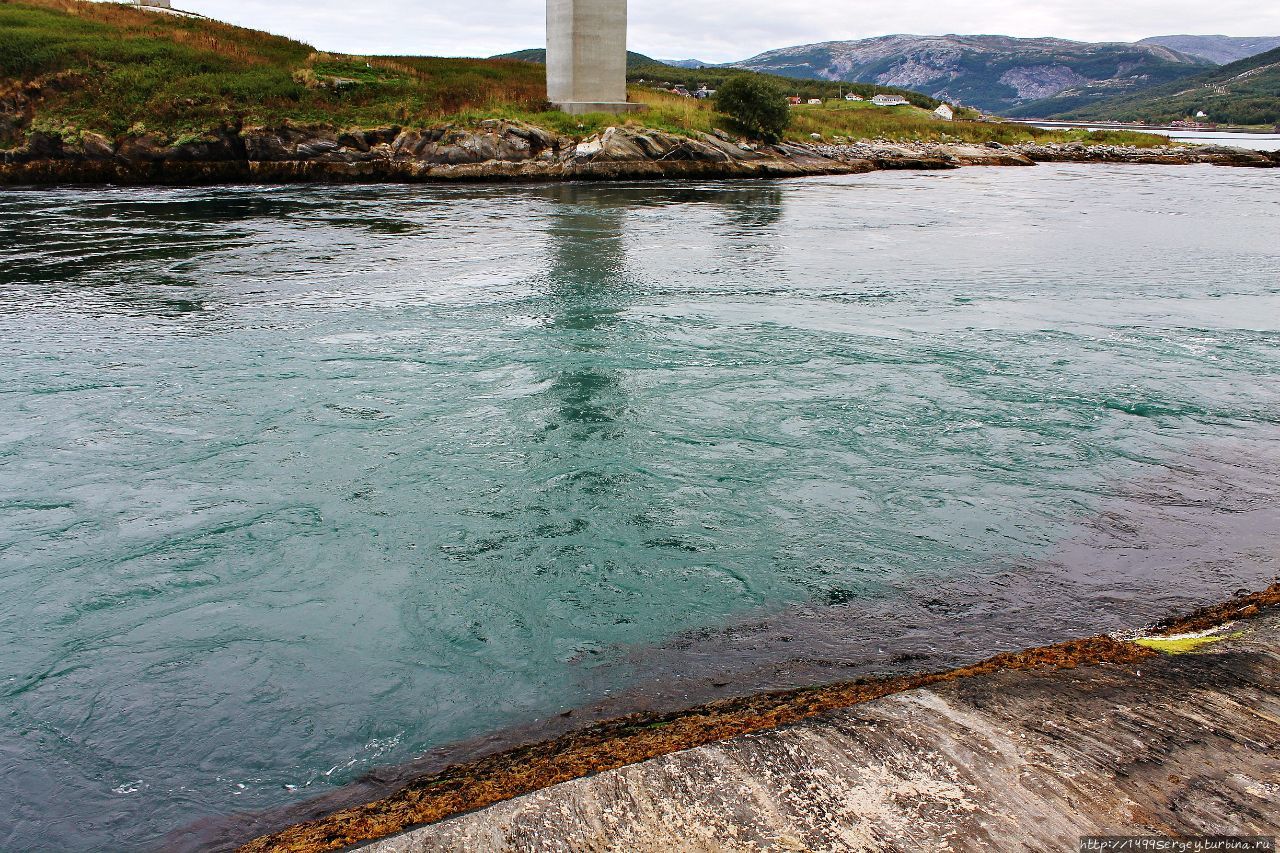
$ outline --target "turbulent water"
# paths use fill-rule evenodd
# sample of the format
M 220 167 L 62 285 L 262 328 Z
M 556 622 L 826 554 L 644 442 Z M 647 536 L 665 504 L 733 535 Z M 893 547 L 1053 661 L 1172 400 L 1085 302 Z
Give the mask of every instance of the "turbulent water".
M 1144 612 L 1109 575 L 1105 594 L 1046 595 L 1043 624 L 997 606 L 971 621 L 914 595 L 1019 582 L 1032 600 L 1068 551 L 1076 554 L 1120 500 L 1131 522 L 1170 493 L 1195 487 L 1210 458 L 1224 491 L 1272 453 L 1280 396 L 1280 173 L 1201 167 L 1045 166 L 750 183 L 547 186 L 25 190 L 0 191 L 0 793 L 0 849 L 143 849 L 198 817 L 289 804 L 433 748 L 626 693 L 651 659 L 677 671 L 724 626 L 859 611 L 874 634 L 922 641 L 946 643 L 936 624 L 968 637 L 974 654 Z M 1253 559 L 1145 565 L 1171 603 L 1201 601 L 1267 582 L 1276 566 L 1256 547 Z M 1240 510 L 1264 508 L 1274 482 L 1259 474 Z M 1240 544 L 1226 535 L 1195 547 L 1221 556 Z M 1123 573 L 1127 564 L 1110 551 L 1097 573 Z M 802 658 L 803 633 L 780 637 Z

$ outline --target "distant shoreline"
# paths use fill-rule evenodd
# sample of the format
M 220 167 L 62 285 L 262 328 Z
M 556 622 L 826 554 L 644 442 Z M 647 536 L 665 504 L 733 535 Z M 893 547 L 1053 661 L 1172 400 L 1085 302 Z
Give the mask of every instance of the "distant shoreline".
M 117 142 L 86 132 L 74 144 L 37 132 L 23 148 L 0 152 L 0 186 L 132 185 L 185 186 L 254 183 L 280 184 L 546 182 L 666 179 L 774 178 L 861 173 L 887 169 L 949 169 L 967 166 L 1031 166 L 1041 162 L 1121 163 L 1178 165 L 1199 164 L 1261 168 L 1280 167 L 1280 152 L 1259 152 L 1221 146 L 1170 145 L 1146 147 L 1074 143 L 905 143 L 881 141 L 840 144 L 782 142 L 775 145 L 754 144 L 723 133 L 679 135 L 643 128 L 614 126 L 580 141 L 517 121 L 489 120 L 472 129 L 449 127 L 415 130 L 390 127 L 364 131 L 340 131 L 327 127 L 299 127 L 227 129 L 173 144 L 156 135 L 142 135 Z
M 1125 130 L 1156 133 L 1177 132 L 1193 132 L 1197 131 L 1248 135 L 1271 136 L 1280 139 L 1280 133 L 1269 130 L 1264 126 L 1216 125 L 1209 127 L 1188 127 L 1113 121 L 1088 121 L 1014 118 L 1001 120 L 1006 122 L 1036 127 L 1057 128 L 1098 128 L 1108 130 Z

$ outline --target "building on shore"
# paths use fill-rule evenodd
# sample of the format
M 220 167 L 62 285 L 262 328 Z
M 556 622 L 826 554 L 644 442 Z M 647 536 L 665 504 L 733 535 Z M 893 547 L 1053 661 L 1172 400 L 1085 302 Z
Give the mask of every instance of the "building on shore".
M 172 7 L 171 0 L 132 0 L 131 4 L 140 9 L 150 11 L 185 17 L 203 18 L 204 16 L 200 14 L 179 9 Z
M 878 94 L 871 99 L 871 103 L 877 106 L 885 107 L 907 105 L 909 102 L 901 96 L 888 94 Z
M 954 110 L 947 104 L 940 104 L 932 113 L 932 117 L 936 119 L 947 121 L 952 121 L 954 118 Z

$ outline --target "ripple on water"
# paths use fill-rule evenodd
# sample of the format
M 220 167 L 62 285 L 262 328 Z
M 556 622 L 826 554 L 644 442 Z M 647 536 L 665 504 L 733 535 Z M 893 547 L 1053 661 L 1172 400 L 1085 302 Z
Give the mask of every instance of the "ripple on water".
M 1273 550 L 1245 522 L 1271 510 L 1280 475 L 1263 464 L 1280 414 L 1278 177 L 1253 170 L 1045 166 L 764 183 L 529 187 L 351 187 L 2 191 L 0 199 L 0 622 L 0 796 L 13 805 L 0 847 L 141 848 L 198 816 L 280 806 L 439 746 L 593 703 L 606 710 L 689 699 L 698 680 L 748 687 L 978 656 L 1224 594 L 1274 576 Z M 1246 500 L 1211 526 L 1194 512 L 1234 503 Z M 1137 548 L 1142 535 L 1180 548 Z M 1239 559 L 1209 558 L 1230 544 Z

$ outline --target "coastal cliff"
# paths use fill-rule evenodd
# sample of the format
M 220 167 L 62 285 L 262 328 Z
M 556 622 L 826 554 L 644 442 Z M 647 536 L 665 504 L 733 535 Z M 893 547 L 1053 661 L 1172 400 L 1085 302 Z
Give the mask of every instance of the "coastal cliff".
M 92 183 L 139 184 L 285 183 L 630 180 L 634 179 L 780 177 L 868 172 L 880 169 L 946 169 L 969 165 L 1034 165 L 1037 161 L 1217 165 L 1256 167 L 1280 167 L 1280 152 L 1261 153 L 1217 146 L 1133 147 L 1110 145 L 1024 143 L 1019 145 L 988 144 L 859 142 L 843 145 L 816 143 L 755 144 L 721 132 L 680 135 L 636 127 L 612 127 L 583 139 L 558 135 L 527 123 L 493 119 L 469 128 L 447 125 L 418 130 L 391 126 L 367 130 L 340 130 L 326 126 L 298 126 L 226 128 L 201 136 L 173 139 L 152 133 L 113 139 L 87 131 L 72 139 L 41 132 L 32 133 L 23 147 L 0 152 L 0 185 Z

